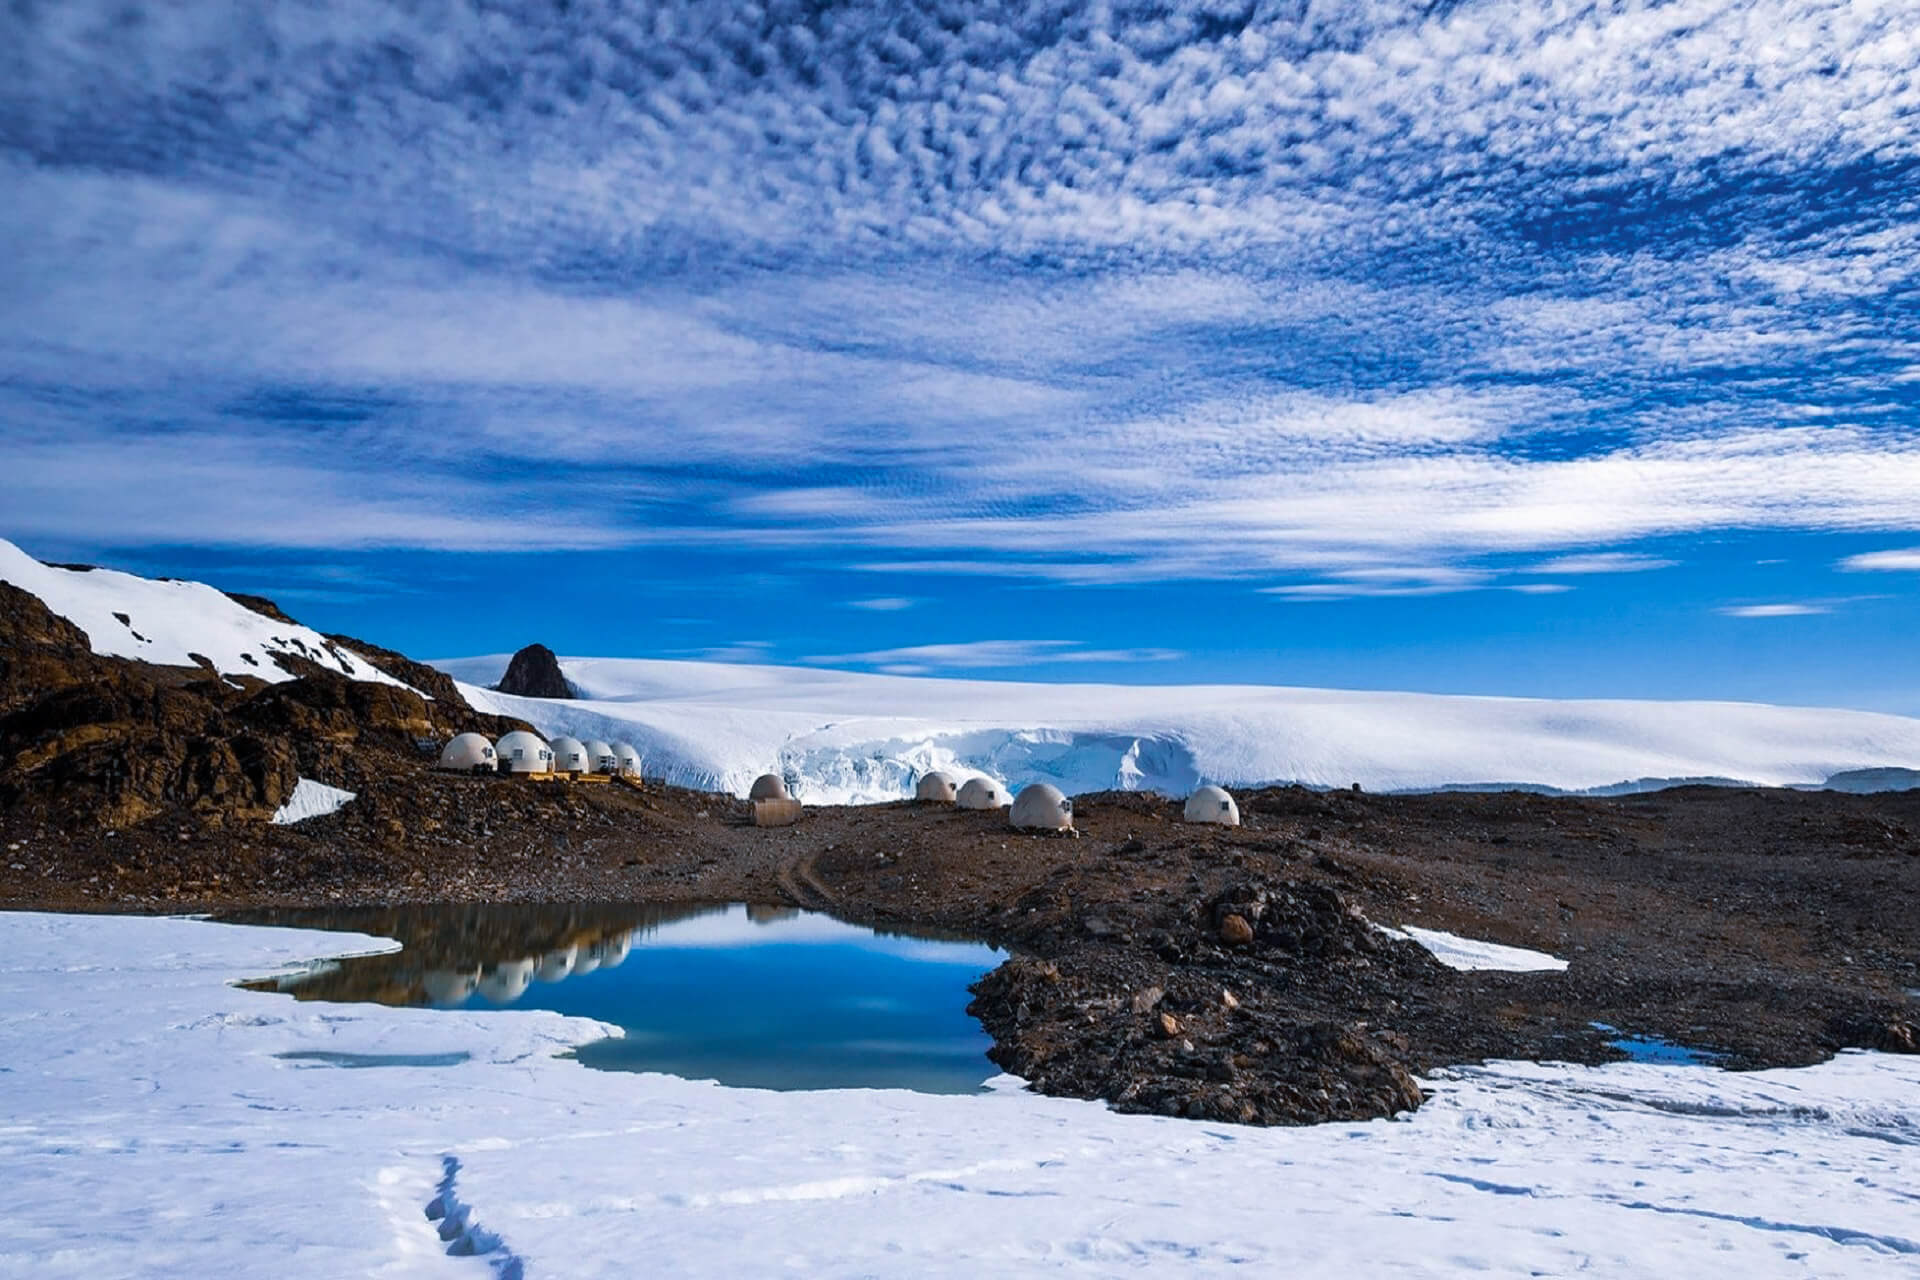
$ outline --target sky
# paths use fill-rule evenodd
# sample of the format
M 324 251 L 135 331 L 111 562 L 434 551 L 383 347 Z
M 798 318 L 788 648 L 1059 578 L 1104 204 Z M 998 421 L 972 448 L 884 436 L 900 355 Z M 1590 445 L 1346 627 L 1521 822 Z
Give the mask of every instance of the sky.
M 196 3 L 162 6 L 19 0 L 0 17 L 0 529 L 42 559 L 99 562 L 272 595 L 301 620 L 429 657 L 510 650 L 537 639 L 564 653 L 801 663 L 880 671 L 1131 682 L 1237 681 L 1535 695 L 1734 698 L 1920 710 L 1920 3 L 961 3 Z

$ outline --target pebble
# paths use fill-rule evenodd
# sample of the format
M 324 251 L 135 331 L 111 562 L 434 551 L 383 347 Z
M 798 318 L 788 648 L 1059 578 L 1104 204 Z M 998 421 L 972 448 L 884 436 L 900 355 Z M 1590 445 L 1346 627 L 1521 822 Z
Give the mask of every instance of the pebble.
M 1219 929 L 1219 935 L 1222 942 L 1228 945 L 1245 945 L 1253 942 L 1254 932 L 1248 921 L 1238 914 L 1228 914 L 1222 919 Z

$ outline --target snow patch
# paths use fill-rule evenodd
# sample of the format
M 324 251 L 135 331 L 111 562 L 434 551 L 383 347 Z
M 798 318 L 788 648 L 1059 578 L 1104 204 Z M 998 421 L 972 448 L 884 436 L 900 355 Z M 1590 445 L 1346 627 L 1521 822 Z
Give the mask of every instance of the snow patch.
M 1394 938 L 1416 942 L 1448 968 L 1465 971 L 1541 972 L 1567 970 L 1569 962 L 1539 951 L 1468 939 L 1456 934 L 1413 926 L 1405 926 L 1399 929 L 1376 926 L 1379 932 Z
M 42 564 L 10 542 L 0 538 L 0 579 L 36 596 L 52 612 L 83 630 L 94 653 L 180 667 L 211 666 L 220 676 L 248 675 L 273 684 L 294 678 L 276 659 L 276 655 L 301 658 L 354 679 L 409 688 L 358 653 L 333 643 L 311 628 L 264 617 L 204 583 L 147 578 L 109 569 L 73 570 Z
M 348 1275 L 618 1277 L 644 1267 L 657 1274 L 1108 1276 L 1134 1270 L 1257 1275 L 1838 1275 L 1910 1267 L 1917 1256 L 1909 1157 L 1920 1137 L 1920 1059 L 1851 1051 L 1813 1069 L 1744 1072 L 1497 1062 L 1428 1079 L 1429 1103 L 1401 1120 L 1271 1130 L 1114 1114 L 1100 1105 L 1029 1095 L 1009 1079 L 974 1097 L 857 1089 L 794 1094 L 728 1088 L 655 1074 L 609 1076 L 557 1055 L 612 1029 L 543 1011 L 456 1011 L 311 1004 L 230 987 L 229 979 L 377 944 L 370 939 L 172 919 L 0 913 L 0 1058 L 9 1110 L 0 1134 L 0 1273 L 52 1280 L 118 1273 L 266 1274 L 285 1280 Z M 439 1063 L 368 1072 L 327 1069 L 294 1055 L 321 1053 Z
M 1011 791 L 1044 780 L 1071 795 L 1116 788 L 1184 796 L 1201 783 L 1243 786 L 1280 783 L 1390 791 L 1498 785 L 1569 791 L 1642 787 L 1622 780 L 1708 778 L 1772 786 L 1816 784 L 1847 771 L 1920 762 L 1920 719 L 1865 712 L 1730 703 L 1520 699 L 1252 686 L 1129 686 L 1025 683 L 888 676 L 814 669 L 636 659 L 561 658 L 562 673 L 584 696 L 578 700 L 521 699 L 482 688 L 505 670 L 505 656 L 439 661 L 476 709 L 524 718 L 546 733 L 635 742 L 646 758 L 648 774 L 678 785 L 744 795 L 753 778 L 772 769 L 809 803 L 861 803 L 908 798 L 915 778 L 932 769 L 987 776 Z
M 276 825 L 288 825 L 335 812 L 356 797 L 356 793 L 303 777 L 298 779 L 295 789 L 284 804 L 276 811 L 271 820 Z

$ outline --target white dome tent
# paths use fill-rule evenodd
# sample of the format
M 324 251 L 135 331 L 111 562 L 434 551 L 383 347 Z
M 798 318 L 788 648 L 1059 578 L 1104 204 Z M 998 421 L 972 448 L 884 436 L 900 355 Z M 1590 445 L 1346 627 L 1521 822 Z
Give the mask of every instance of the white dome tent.
M 591 772 L 603 774 L 612 774 L 618 771 L 618 762 L 613 746 L 601 740 L 589 739 L 584 744 L 589 767 Z
M 934 770 L 923 775 L 918 779 L 915 789 L 915 799 L 920 802 L 952 804 L 957 801 L 957 786 L 954 778 L 944 771 Z
M 956 803 L 963 809 L 985 810 L 996 809 L 1007 805 L 1009 800 L 1004 790 L 999 784 L 988 778 L 976 776 L 967 780 L 959 789 Z
M 1229 792 L 1219 786 L 1207 785 L 1198 788 L 1189 796 L 1184 807 L 1184 820 L 1189 823 L 1213 824 L 1238 827 L 1241 823 L 1237 804 Z
M 756 778 L 750 789 L 748 799 L 755 801 L 789 799 L 784 779 L 777 774 L 767 773 Z
M 1010 814 L 1010 822 L 1015 828 L 1049 831 L 1072 831 L 1072 803 L 1057 787 L 1047 783 L 1037 782 L 1023 787 L 1013 801 Z
M 451 739 L 441 751 L 436 768 L 443 771 L 464 772 L 492 772 L 496 766 L 497 758 L 495 749 L 491 741 L 483 735 L 475 732 L 463 732 Z
M 577 739 L 563 735 L 553 739 L 550 745 L 553 757 L 552 769 L 556 772 L 578 774 L 590 772 L 591 766 L 586 746 Z
M 536 734 L 523 730 L 516 730 L 505 735 L 494 745 L 498 763 L 511 773 L 544 774 L 552 772 L 553 752 L 547 743 Z
M 616 760 L 616 773 L 630 777 L 639 778 L 642 770 L 642 759 L 637 749 L 630 742 L 618 741 L 611 744 Z

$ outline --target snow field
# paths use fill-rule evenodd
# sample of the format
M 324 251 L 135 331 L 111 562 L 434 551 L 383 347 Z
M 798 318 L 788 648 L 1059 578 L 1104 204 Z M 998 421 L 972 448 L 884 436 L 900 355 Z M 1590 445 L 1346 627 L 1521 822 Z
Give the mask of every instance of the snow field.
M 1920 1140 L 1920 1061 L 1854 1052 L 1812 1069 L 1735 1075 L 1701 1068 L 1495 1064 L 1432 1082 L 1431 1101 L 1408 1120 L 1275 1131 L 1111 1114 L 1099 1105 L 1027 1096 L 1009 1079 L 979 1098 L 868 1091 L 769 1094 L 659 1076 L 598 1074 L 554 1054 L 607 1029 L 543 1012 L 462 1013 L 300 1003 L 227 985 L 378 941 L 184 920 L 13 914 L 0 917 L 0 1173 L 10 1200 L 0 1220 L 0 1274 L 49 1277 L 113 1275 L 436 1276 L 813 1275 L 1099 1275 L 1173 1265 L 1190 1274 L 1834 1276 L 1920 1274 L 1913 1186 Z
M 1286 782 L 1387 791 L 1515 783 L 1575 791 L 1642 779 L 1718 777 L 1763 785 L 1818 784 L 1842 770 L 1920 764 L 1920 719 L 1854 711 L 1735 703 L 1525 699 L 1250 686 L 1134 686 L 1043 684 L 889 676 L 812 669 L 636 659 L 562 658 L 563 673 L 586 697 L 574 701 L 516 698 L 483 688 L 500 677 L 508 659 L 494 656 L 440 662 L 475 707 L 525 718 L 546 733 L 633 741 L 646 759 L 648 774 L 680 785 L 744 795 L 753 778 L 770 769 L 784 775 L 796 797 L 810 803 L 864 803 L 910 797 L 914 780 L 930 769 L 987 776 L 1013 789 L 1044 780 L 1072 795 L 1113 788 L 1184 796 L 1203 781 L 1233 786 Z

